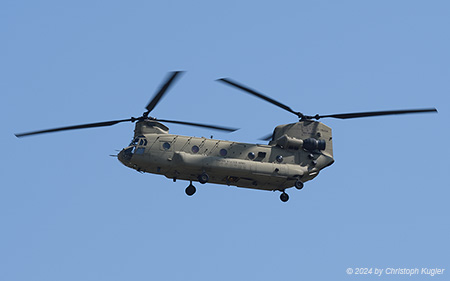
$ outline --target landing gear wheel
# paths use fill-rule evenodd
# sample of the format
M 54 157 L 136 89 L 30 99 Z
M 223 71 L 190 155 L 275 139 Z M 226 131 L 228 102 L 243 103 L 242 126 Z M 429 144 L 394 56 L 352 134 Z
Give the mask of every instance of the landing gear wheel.
M 194 185 L 192 185 L 192 183 L 185 189 L 185 193 L 189 196 L 192 196 L 196 191 L 196 189 Z
M 304 183 L 299 179 L 296 180 L 294 185 L 296 189 L 300 190 L 304 187 Z
M 280 196 L 281 201 L 283 202 L 287 202 L 289 199 L 289 195 L 283 191 Z
M 208 182 L 209 180 L 209 176 L 205 173 L 203 173 L 198 176 L 198 181 L 202 184 L 204 184 Z

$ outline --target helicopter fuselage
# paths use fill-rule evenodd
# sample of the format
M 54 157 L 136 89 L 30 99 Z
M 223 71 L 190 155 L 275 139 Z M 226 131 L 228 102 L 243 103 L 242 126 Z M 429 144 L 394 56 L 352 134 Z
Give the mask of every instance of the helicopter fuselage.
M 220 184 L 266 190 L 278 190 L 283 191 L 287 188 L 294 186 L 296 180 L 307 181 L 317 176 L 320 170 L 330 165 L 334 162 L 332 155 L 331 129 L 319 122 L 309 121 L 278 126 L 274 131 L 273 138 L 269 145 L 244 143 L 222 140 L 169 134 L 167 126 L 155 121 L 141 121 L 136 123 L 135 136 L 131 144 L 119 153 L 118 158 L 125 165 L 140 172 L 144 172 L 163 175 L 167 178 Z M 206 178 L 200 178 L 206 174 Z

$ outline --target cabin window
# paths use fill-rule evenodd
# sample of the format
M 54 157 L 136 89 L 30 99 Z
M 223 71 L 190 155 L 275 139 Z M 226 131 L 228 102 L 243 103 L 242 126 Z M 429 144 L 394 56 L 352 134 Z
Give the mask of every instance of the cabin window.
M 276 156 L 276 160 L 279 164 L 280 163 L 283 161 L 283 157 L 281 155 L 277 155 L 279 156 Z
M 164 142 L 163 145 L 163 147 L 165 150 L 169 150 L 171 146 L 170 143 L 166 142 Z
M 255 153 L 253 152 L 249 152 L 248 154 L 248 158 L 251 160 L 253 160 L 255 157 Z
M 191 152 L 192 151 L 194 153 L 198 153 L 199 151 L 199 147 L 196 145 L 192 146 Z
M 222 156 L 226 156 L 227 154 L 227 150 L 225 149 L 221 149 L 220 152 L 221 157 Z

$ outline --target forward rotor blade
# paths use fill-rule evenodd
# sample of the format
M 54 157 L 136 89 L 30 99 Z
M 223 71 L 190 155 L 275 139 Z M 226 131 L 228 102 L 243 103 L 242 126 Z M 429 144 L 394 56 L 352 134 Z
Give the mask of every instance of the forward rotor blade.
M 146 107 L 147 111 L 144 115 L 148 115 L 154 108 L 158 103 L 163 96 L 175 80 L 178 75 L 184 72 L 182 71 L 174 71 L 176 72 L 171 72 L 167 78 L 166 77 L 166 82 L 162 85 L 160 89 L 150 102 L 148 104 Z
M 230 85 L 245 91 L 251 94 L 277 106 L 298 116 L 298 117 L 302 117 L 303 115 L 302 113 L 294 111 L 289 107 L 269 97 L 257 92 L 254 90 L 240 84 L 228 78 L 222 78 L 216 80 Z
M 210 125 L 198 123 L 189 122 L 181 121 L 170 120 L 164 119 L 156 119 L 156 118 L 153 120 L 157 121 L 169 123 L 179 124 L 193 126 L 207 128 L 218 130 L 220 130 L 229 132 L 233 132 L 239 129 L 236 128 L 222 127 L 223 126 Z
M 29 132 L 25 133 L 15 134 L 15 136 L 19 138 L 21 137 L 39 134 L 55 132 L 61 131 L 72 130 L 88 128 L 111 126 L 122 122 L 133 122 L 137 119 L 133 118 L 128 119 L 118 120 L 93 123 L 77 125 L 63 127 L 44 130 Z
M 402 110 L 380 111 L 367 112 L 351 113 L 338 114 L 324 115 L 318 115 L 311 117 L 316 119 L 318 119 L 317 120 L 321 118 L 331 118 L 346 119 L 357 118 L 368 117 L 377 116 L 392 115 L 407 114 L 422 113 L 433 112 L 437 112 L 436 108 L 429 108 L 427 109 L 422 109 Z

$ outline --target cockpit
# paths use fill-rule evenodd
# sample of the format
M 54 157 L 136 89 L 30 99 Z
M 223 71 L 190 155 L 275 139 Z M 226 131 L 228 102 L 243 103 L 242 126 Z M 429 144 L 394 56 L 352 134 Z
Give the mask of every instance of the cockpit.
M 129 146 L 131 149 L 129 152 L 130 155 L 135 154 L 140 155 L 144 154 L 145 148 L 147 146 L 148 142 L 144 135 L 142 135 L 137 137 L 132 140 Z
M 148 142 L 145 137 L 146 136 L 139 136 L 135 138 L 134 138 L 130 144 L 128 145 L 131 146 L 145 146 L 149 143 Z
M 148 142 L 144 135 L 140 135 L 142 136 L 138 136 L 131 141 L 128 147 L 122 150 L 118 155 L 119 161 L 128 166 L 130 161 L 134 154 L 135 155 L 140 155 L 144 154 L 145 150 L 146 145 L 147 146 Z

